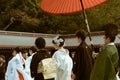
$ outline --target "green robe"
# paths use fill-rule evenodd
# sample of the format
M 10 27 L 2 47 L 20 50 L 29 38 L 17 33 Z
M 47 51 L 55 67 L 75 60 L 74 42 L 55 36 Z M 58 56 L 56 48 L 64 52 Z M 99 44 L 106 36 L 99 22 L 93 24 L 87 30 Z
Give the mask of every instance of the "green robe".
M 108 45 L 105 47 L 106 48 L 102 50 L 98 55 L 95 62 L 92 72 L 90 78 L 90 80 L 116 80 L 116 70 L 114 70 L 118 68 L 118 62 L 119 58 L 117 48 L 116 49 L 115 45 Z

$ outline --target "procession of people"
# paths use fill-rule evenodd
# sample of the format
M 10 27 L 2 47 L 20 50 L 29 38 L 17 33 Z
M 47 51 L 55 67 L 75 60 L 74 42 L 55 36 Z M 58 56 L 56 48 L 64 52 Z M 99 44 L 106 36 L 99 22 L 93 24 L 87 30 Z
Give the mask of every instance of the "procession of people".
M 12 58 L 11 56 L 7 63 L 5 60 L 5 57 L 2 55 L 0 55 L 0 80 L 120 80 L 119 77 L 120 73 L 119 75 L 119 56 L 118 51 L 114 43 L 116 36 L 118 33 L 118 27 L 114 24 L 110 23 L 104 26 L 105 29 L 103 30 L 105 31 L 104 38 L 105 45 L 102 49 L 98 54 L 95 54 L 94 50 L 87 45 L 85 41 L 87 34 L 87 32 L 83 29 L 81 29 L 75 32 L 76 40 L 78 42 L 78 46 L 76 49 L 75 53 L 74 58 L 70 56 L 70 52 L 68 49 L 64 48 L 65 44 L 65 38 L 62 36 L 56 36 L 51 42 L 56 51 L 53 53 L 52 54 L 49 50 L 45 49 L 46 43 L 44 38 L 42 37 L 40 37 L 36 38 L 35 42 L 35 46 L 33 46 L 28 50 L 30 51 L 22 50 L 21 50 L 19 46 L 12 50 Z M 41 65 L 41 61 L 47 58 L 52 58 L 56 61 L 55 69 L 54 68 L 56 75 L 55 73 L 54 77 L 47 79 L 45 79 L 43 70 L 43 62 Z M 39 70 L 38 71 L 38 67 L 39 65 L 41 69 Z M 45 65 L 46 66 L 50 65 L 49 64 Z

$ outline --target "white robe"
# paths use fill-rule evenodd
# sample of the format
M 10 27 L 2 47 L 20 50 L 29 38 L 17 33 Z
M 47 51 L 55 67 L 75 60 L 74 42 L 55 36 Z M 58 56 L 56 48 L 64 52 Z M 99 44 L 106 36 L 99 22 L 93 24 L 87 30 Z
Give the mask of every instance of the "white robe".
M 26 62 L 25 61 L 22 56 L 20 52 L 19 54 L 18 54 L 14 57 L 8 62 L 7 70 L 5 74 L 5 80 L 20 80 L 19 77 L 17 70 L 18 71 L 23 75 L 24 80 L 31 80 L 31 77 L 28 75 L 27 74 L 24 69 L 22 63 L 22 62 Z
M 57 63 L 57 71 L 55 80 L 71 80 L 71 76 L 73 65 L 73 63 L 71 57 L 69 55 L 69 51 L 66 49 L 60 49 L 58 50 L 54 53 L 52 57 L 56 59 Z
M 31 75 L 30 66 L 32 58 L 35 53 L 34 53 L 26 59 L 25 64 L 26 64 L 25 71 L 30 77 Z M 32 79 L 33 80 L 35 79 L 31 77 Z

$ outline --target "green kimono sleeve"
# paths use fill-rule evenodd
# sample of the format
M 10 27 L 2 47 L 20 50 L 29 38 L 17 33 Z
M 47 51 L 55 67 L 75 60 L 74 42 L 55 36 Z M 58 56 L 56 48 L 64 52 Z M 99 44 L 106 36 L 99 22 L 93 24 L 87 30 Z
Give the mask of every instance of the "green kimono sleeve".
M 111 58 L 109 54 L 111 53 L 107 52 L 107 50 L 103 50 L 103 51 L 98 54 L 100 55 L 98 55 L 95 63 L 91 74 L 90 80 L 116 80 L 115 73 L 115 68 L 113 63 L 112 62 Z

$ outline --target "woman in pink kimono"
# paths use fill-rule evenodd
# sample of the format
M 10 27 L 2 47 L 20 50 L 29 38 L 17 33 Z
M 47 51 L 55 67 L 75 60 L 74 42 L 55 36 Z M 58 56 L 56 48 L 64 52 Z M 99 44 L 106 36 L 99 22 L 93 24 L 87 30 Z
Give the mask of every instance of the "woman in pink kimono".
M 67 49 L 63 48 L 65 40 L 60 36 L 56 37 L 55 37 L 52 42 L 53 42 L 55 49 L 56 49 L 58 50 L 54 53 L 52 57 L 56 59 L 57 63 L 57 71 L 56 75 L 55 80 L 71 80 L 71 76 L 73 64 L 71 57 L 69 55 L 69 51 Z

